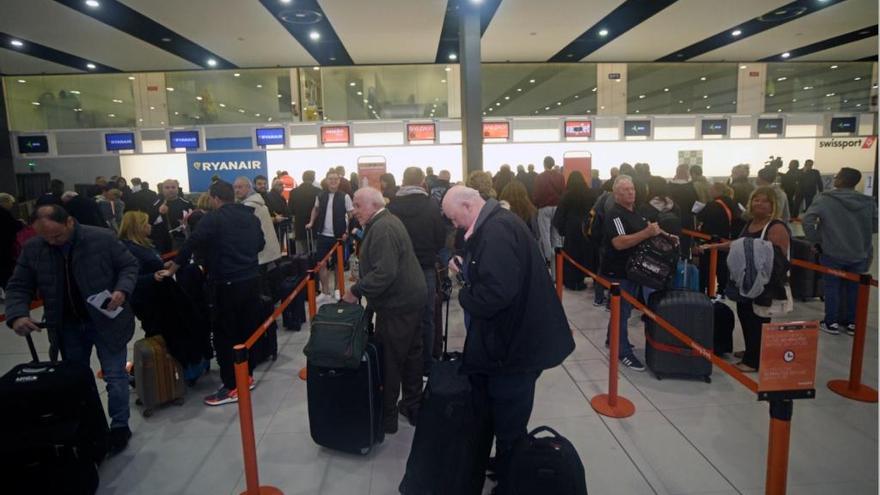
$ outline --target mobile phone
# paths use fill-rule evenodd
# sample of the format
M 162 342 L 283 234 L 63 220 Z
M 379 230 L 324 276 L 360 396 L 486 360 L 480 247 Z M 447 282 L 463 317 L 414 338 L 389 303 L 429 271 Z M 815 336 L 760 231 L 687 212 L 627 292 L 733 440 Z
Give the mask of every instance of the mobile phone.
M 111 299 L 109 298 L 107 299 L 105 299 L 101 305 L 101 309 L 102 309 L 106 310 L 111 302 Z

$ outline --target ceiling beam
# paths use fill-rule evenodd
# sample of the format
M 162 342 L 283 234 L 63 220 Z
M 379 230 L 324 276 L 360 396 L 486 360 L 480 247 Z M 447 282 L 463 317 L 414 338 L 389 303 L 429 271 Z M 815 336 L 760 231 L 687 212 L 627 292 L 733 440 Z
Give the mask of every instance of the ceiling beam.
M 260 2 L 271 14 L 309 53 L 321 66 L 345 65 L 354 65 L 353 60 L 317 0 L 299 0 L 285 4 L 276 0 L 260 0 Z
M 786 57 L 783 57 L 783 53 L 779 53 L 760 60 L 762 62 L 779 62 L 789 60 L 806 55 L 875 36 L 878 34 L 878 25 L 874 25 L 863 28 L 818 42 L 784 52 L 790 54 Z
M 456 63 L 459 46 L 459 13 L 461 1 L 473 1 L 471 0 L 449 0 L 447 6 L 442 26 L 435 59 L 435 63 L 439 64 L 446 63 Z M 481 36 L 485 33 L 499 6 L 502 0 L 484 0 L 479 4 L 480 16 L 480 32 Z M 449 56 L 454 54 L 455 58 Z
M 102 64 L 19 37 L 12 36 L 6 33 L 0 32 L 0 47 L 19 53 L 70 67 L 87 72 L 94 73 L 104 73 L 121 72 L 119 69 Z

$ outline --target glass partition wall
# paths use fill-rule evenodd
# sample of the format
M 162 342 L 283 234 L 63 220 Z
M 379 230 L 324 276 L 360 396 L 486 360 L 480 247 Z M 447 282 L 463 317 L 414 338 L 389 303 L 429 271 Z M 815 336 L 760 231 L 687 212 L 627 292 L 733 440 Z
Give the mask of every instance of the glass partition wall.
M 627 110 L 629 114 L 646 114 L 735 113 L 737 89 L 738 65 L 733 63 L 632 63 L 627 65 L 628 76 L 627 99 Z
M 536 64 L 484 64 L 482 68 L 482 83 L 481 92 L 483 107 L 483 115 L 489 117 L 567 115 L 591 114 L 596 112 L 597 102 L 597 66 L 593 63 L 557 64 L 538 63 Z
M 767 112 L 868 112 L 872 86 L 872 64 L 863 62 L 825 63 L 768 63 L 765 103 Z

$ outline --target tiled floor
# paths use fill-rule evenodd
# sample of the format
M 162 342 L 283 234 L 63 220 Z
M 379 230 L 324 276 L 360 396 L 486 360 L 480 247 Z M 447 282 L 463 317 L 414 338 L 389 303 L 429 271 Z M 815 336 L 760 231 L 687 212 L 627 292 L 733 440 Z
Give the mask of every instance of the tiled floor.
M 564 303 L 578 347 L 562 366 L 545 372 L 538 381 L 532 426 L 548 424 L 572 440 L 586 467 L 590 494 L 755 495 L 763 492 L 768 432 L 768 408 L 737 382 L 716 370 L 712 383 L 666 379 L 660 382 L 647 373 L 621 371 L 620 394 L 636 403 L 636 415 L 623 420 L 603 418 L 592 411 L 588 399 L 607 390 L 607 360 L 603 342 L 608 313 L 592 306 L 592 292 L 565 292 Z M 280 355 L 277 362 L 257 368 L 254 412 L 261 482 L 281 488 L 285 494 L 393 494 L 402 476 L 414 429 L 402 422 L 398 434 L 389 437 L 367 457 L 344 455 L 315 446 L 309 435 L 305 385 L 295 374 L 306 363 L 302 351 L 309 332 L 305 332 L 279 333 Z M 132 397 L 132 446 L 101 466 L 101 494 L 239 494 L 244 488 L 237 406 L 206 408 L 199 399 L 218 386 L 216 370 L 189 392 L 184 406 L 164 408 L 148 419 L 142 417 Z M 789 494 L 876 494 L 878 490 L 878 405 L 849 401 L 830 392 L 824 385 L 829 379 L 847 377 L 852 339 L 847 336 L 820 335 L 818 398 L 795 403 L 792 431 Z M 876 389 L 878 380 L 877 292 L 873 293 L 863 381 Z M 0 332 L 0 370 L 28 360 L 24 341 L 9 331 Z M 452 303 L 450 348 L 461 348 L 463 337 L 461 309 Z M 815 319 L 821 316 L 822 302 L 799 303 L 789 319 Z M 631 337 L 640 354 L 645 345 L 637 313 L 633 316 Z M 45 355 L 45 338 L 37 337 L 39 350 Z M 736 331 L 736 348 L 742 348 L 740 331 Z

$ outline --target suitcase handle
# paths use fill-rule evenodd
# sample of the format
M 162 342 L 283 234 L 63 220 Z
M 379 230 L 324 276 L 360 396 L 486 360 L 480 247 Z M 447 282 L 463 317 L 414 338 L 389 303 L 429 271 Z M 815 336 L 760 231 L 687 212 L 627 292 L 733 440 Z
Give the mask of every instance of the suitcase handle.
M 35 363 L 39 362 L 39 358 L 33 341 L 32 337 L 29 332 L 25 336 L 30 353 L 32 358 L 32 362 Z
M 558 438 L 562 436 L 552 428 L 548 426 L 541 426 L 536 428 L 529 433 L 529 437 L 535 438 L 541 433 L 549 433 L 553 435 L 553 437 Z

